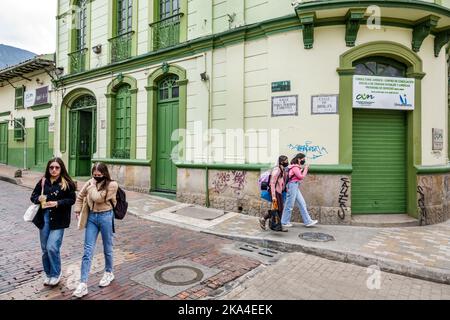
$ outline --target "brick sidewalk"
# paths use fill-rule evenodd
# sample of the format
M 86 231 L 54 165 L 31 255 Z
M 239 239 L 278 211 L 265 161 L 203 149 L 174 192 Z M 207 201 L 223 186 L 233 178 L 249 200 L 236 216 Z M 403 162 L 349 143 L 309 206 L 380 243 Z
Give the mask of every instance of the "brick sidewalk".
M 225 253 L 222 249 L 233 242 L 214 236 L 203 234 L 140 219 L 129 214 L 124 220 L 116 223 L 117 233 L 115 237 L 114 260 L 116 278 L 109 287 L 101 288 L 97 285 L 103 273 L 103 256 L 101 239 L 97 243 L 97 249 L 89 282 L 89 294 L 85 299 L 101 300 L 124 299 L 200 299 L 211 294 L 214 290 L 239 277 L 260 265 L 260 262 L 244 256 Z M 71 299 L 71 294 L 77 284 L 83 248 L 84 232 L 76 230 L 76 221 L 72 220 L 71 228 L 66 229 L 62 249 L 63 277 L 60 285 L 51 289 L 42 285 L 42 269 L 38 230 L 34 225 L 23 221 L 22 216 L 29 203 L 30 190 L 0 181 L 0 299 Z M 191 261 L 209 268 L 220 269 L 219 273 L 204 280 L 199 284 L 172 297 L 130 279 L 146 271 L 181 259 Z

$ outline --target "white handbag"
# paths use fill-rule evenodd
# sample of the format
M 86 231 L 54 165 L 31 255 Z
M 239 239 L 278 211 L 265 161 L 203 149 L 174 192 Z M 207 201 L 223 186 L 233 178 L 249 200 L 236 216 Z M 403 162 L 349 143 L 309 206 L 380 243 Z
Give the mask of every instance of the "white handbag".
M 33 204 L 29 206 L 25 213 L 23 217 L 24 221 L 28 222 L 32 222 L 37 213 L 38 212 L 41 205 L 39 204 Z M 44 190 L 45 178 L 42 179 L 41 190 L 41 195 L 43 195 Z
M 32 222 L 34 218 L 39 210 L 40 204 L 32 204 L 34 205 L 30 205 L 26 211 L 23 217 L 25 222 Z

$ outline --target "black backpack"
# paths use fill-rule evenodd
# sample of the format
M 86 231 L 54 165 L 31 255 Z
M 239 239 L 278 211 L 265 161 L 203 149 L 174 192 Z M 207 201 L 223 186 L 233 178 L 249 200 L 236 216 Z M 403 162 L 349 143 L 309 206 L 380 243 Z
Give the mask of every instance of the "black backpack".
M 115 219 L 122 220 L 125 216 L 127 212 L 128 204 L 126 200 L 126 194 L 123 189 L 119 187 L 116 194 L 116 200 L 117 202 L 115 207 L 113 206 L 114 215 Z

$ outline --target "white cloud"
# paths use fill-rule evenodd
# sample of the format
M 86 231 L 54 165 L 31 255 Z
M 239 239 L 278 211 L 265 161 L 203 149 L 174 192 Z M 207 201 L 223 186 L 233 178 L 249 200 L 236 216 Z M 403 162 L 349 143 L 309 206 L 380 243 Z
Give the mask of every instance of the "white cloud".
M 38 54 L 53 53 L 56 49 L 56 25 L 57 5 L 57 0 L 1 0 L 0 7 L 0 44 L 9 45 L 30 51 Z

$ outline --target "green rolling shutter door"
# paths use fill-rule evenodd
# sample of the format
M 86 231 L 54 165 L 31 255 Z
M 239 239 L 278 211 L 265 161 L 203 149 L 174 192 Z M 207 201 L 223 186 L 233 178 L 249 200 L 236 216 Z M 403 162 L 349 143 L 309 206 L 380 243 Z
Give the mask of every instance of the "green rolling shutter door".
M 353 158 L 352 189 L 352 214 L 406 213 L 406 113 L 398 111 L 372 110 L 363 110 L 355 109 L 353 113 Z

